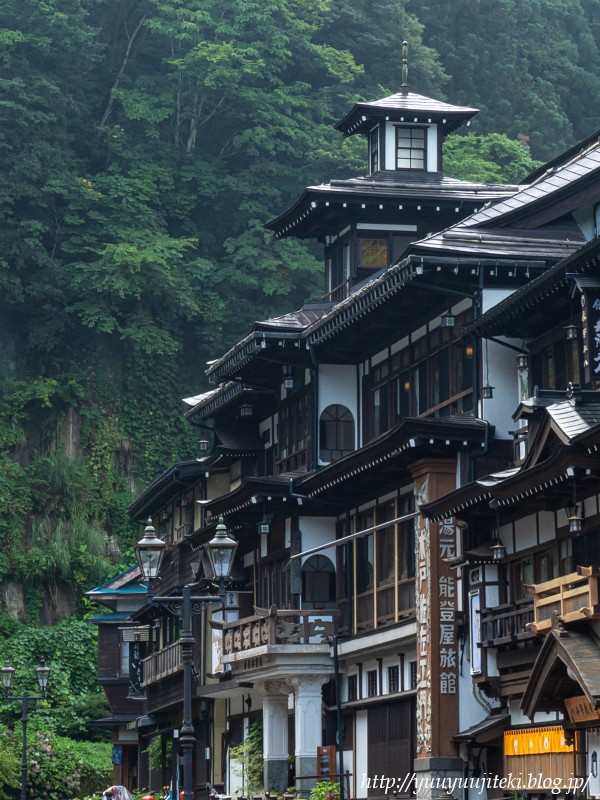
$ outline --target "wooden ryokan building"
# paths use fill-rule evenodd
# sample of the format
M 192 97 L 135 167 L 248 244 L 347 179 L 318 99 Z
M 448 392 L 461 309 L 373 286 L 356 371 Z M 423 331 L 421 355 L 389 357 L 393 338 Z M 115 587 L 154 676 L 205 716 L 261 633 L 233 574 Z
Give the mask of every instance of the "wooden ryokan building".
M 307 188 L 291 208 L 268 225 L 274 235 L 317 239 L 325 248 L 325 291 L 323 301 L 259 323 L 206 371 L 214 388 L 186 401 L 205 448 L 198 459 L 169 467 L 130 508 L 133 520 L 148 518 L 169 547 L 156 592 L 174 594 L 191 581 L 210 588 L 211 572 L 203 549 L 220 514 L 240 545 L 225 610 L 195 617 L 195 784 L 199 790 L 208 783 L 230 794 L 247 790 L 229 755 L 254 720 L 263 721 L 265 788 L 280 792 L 293 782 L 306 791 L 320 771 L 350 772 L 350 797 L 379 797 L 384 789 L 363 779 L 380 775 L 459 778 L 541 764 L 558 775 L 580 774 L 599 741 L 600 667 L 596 665 L 598 462 L 600 403 L 595 401 L 597 357 L 596 298 L 600 145 L 594 136 L 529 177 L 523 186 L 483 185 L 443 177 L 442 139 L 477 112 L 417 95 L 404 86 L 398 94 L 370 103 L 358 103 L 336 127 L 345 135 L 365 135 L 369 147 L 366 176 Z M 147 634 L 140 712 L 135 727 L 142 751 L 157 736 L 166 748 L 181 720 L 181 659 L 178 621 L 149 608 L 138 613 L 135 624 Z M 582 533 L 569 532 L 565 507 L 575 500 Z M 161 775 L 139 769 L 155 787 L 167 781 L 173 767 L 166 761 Z M 404 784 L 399 795 L 437 796 L 435 789 Z M 524 752 L 526 732 L 535 752 Z M 581 297 L 587 316 L 582 328 Z

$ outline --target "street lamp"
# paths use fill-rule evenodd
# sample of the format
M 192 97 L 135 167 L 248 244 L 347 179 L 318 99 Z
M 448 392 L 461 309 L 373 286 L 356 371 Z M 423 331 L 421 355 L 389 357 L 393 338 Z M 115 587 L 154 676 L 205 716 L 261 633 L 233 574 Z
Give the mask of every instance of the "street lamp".
M 181 630 L 180 641 L 183 670 L 183 710 L 182 723 L 179 733 L 179 739 L 183 756 L 183 800 L 192 800 L 192 771 L 195 737 L 192 719 L 192 683 L 194 638 L 192 634 L 192 616 L 198 615 L 207 607 L 225 607 L 225 583 L 230 578 L 233 562 L 238 544 L 236 540 L 229 536 L 222 517 L 220 516 L 215 535 L 205 546 L 206 551 L 215 576 L 219 581 L 219 595 L 192 595 L 189 584 L 182 588 L 182 596 L 153 596 L 152 582 L 158 575 L 165 545 L 155 534 L 150 519 L 144 537 L 136 546 L 137 557 L 143 577 L 149 582 L 148 601 L 155 605 L 163 606 L 171 613 L 181 618 Z
M 14 676 L 16 671 L 11 665 L 9 660 L 5 661 L 4 665 L 0 670 L 2 677 L 3 696 L 5 701 L 21 702 L 22 706 L 22 748 L 21 771 L 21 800 L 26 800 L 26 790 L 28 766 L 27 761 L 27 728 L 29 704 L 45 698 L 45 694 L 51 669 L 45 665 L 43 658 L 35 671 L 37 680 L 41 693 L 40 695 L 32 695 L 26 692 L 21 696 L 12 696 L 10 692 L 12 688 Z

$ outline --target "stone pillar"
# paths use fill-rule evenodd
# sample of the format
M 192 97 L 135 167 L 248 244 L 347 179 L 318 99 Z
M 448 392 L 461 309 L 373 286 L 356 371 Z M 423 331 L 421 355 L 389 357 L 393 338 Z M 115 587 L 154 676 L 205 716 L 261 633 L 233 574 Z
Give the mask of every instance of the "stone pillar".
M 316 784 L 317 764 L 317 749 L 322 743 L 322 685 L 327 681 L 329 677 L 312 675 L 292 678 L 291 682 L 294 687 L 295 705 L 295 753 L 296 785 L 300 796 L 308 796 L 311 788 Z M 302 776 L 311 776 L 304 780 Z
M 286 791 L 288 784 L 288 695 L 285 691 L 287 685 L 282 681 L 267 681 L 258 688 L 263 697 L 263 747 L 264 769 L 264 787 L 267 791 L 280 793 Z
M 457 538 L 454 519 L 435 524 L 423 517 L 415 517 L 417 633 L 417 756 L 415 762 L 415 771 L 419 780 L 416 797 L 420 800 L 430 800 L 441 795 L 444 788 L 443 779 L 461 777 L 463 763 L 451 738 L 451 733 L 459 729 L 458 696 L 459 660 L 457 626 L 458 592 L 456 573 L 443 560 L 457 555 Z M 419 505 L 432 501 L 456 488 L 456 464 L 454 460 L 438 459 L 423 459 L 409 466 L 415 482 L 416 499 Z

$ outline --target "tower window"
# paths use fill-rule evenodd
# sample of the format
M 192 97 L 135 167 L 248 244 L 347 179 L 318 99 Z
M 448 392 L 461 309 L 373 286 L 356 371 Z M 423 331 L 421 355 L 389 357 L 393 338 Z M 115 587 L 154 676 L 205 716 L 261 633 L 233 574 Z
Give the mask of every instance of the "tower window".
M 370 172 L 375 174 L 379 169 L 379 128 L 375 127 L 369 134 L 369 154 Z
M 425 169 L 426 163 L 426 128 L 422 127 L 418 128 L 401 127 L 397 127 L 396 131 L 397 169 Z

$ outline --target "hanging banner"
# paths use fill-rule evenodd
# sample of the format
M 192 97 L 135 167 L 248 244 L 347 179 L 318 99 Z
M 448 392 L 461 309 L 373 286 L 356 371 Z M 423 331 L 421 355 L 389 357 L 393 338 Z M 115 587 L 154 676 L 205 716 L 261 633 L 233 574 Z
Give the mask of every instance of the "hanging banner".
M 143 641 L 131 641 L 129 647 L 129 654 L 130 658 L 129 665 L 129 684 L 128 699 L 145 698 L 145 692 L 142 686 L 143 678 L 143 662 L 145 646 Z
M 588 793 L 588 798 L 596 798 L 600 797 L 600 735 L 598 732 L 586 731 L 587 767 L 587 775 L 589 776 Z
M 504 735 L 504 755 L 510 757 L 554 753 L 573 753 L 573 745 L 566 742 L 565 732 L 562 726 L 545 727 L 508 731 Z

